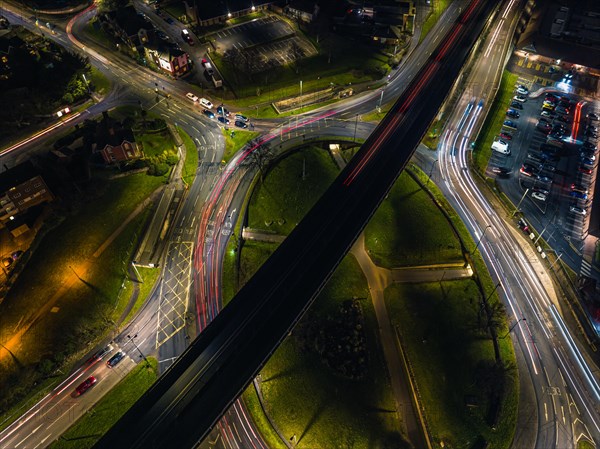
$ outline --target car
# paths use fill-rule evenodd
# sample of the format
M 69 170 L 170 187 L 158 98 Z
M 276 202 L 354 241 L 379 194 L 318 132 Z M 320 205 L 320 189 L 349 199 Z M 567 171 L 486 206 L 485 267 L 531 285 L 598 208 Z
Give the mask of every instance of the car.
M 86 392 L 90 388 L 97 383 L 97 379 L 93 376 L 90 376 L 84 381 L 79 385 L 75 388 L 75 393 L 77 396 L 81 395 Z
M 249 122 L 249 118 L 241 114 L 236 114 L 235 117 L 236 120 L 239 120 L 245 122 Z
M 203 112 L 204 115 L 211 119 L 215 118 L 215 113 L 207 109 L 204 109 Z
M 245 122 L 240 120 L 236 120 L 234 124 L 238 127 L 241 128 L 248 128 L 248 126 Z
M 570 112 L 570 110 L 566 108 L 564 108 L 560 106 L 559 106 L 554 110 L 559 114 L 564 115 L 568 115 Z
M 11 257 L 6 257 L 2 259 L 2 264 L 4 268 L 7 268 L 11 266 L 14 261 Z
M 520 169 L 520 173 L 524 175 L 529 177 L 533 176 L 536 169 L 534 166 L 526 163 L 523 163 Z
M 495 166 L 491 169 L 493 173 L 494 173 L 501 177 L 507 177 L 511 172 L 512 171 L 508 168 L 504 167 Z
M 15 261 L 22 256 L 24 252 L 22 250 L 18 250 L 11 253 L 11 258 Z
M 596 157 L 594 153 L 587 152 L 584 150 L 583 149 L 580 153 L 580 157 L 582 160 L 588 160 L 592 162 L 592 164 L 586 164 L 591 166 L 596 159 Z
M 570 118 L 566 116 L 559 116 L 558 115 L 557 120 L 566 124 L 570 124 L 572 122 Z
M 523 86 L 521 88 L 521 86 L 516 89 L 516 93 L 520 95 L 527 95 L 529 94 L 529 90 Z
M 595 113 L 591 112 L 593 113 L 589 113 L 585 116 L 589 119 L 596 121 L 600 119 L 599 115 Z
M 543 103 L 543 105 L 555 106 L 555 102 L 553 101 L 548 100 L 544 100 Z
M 533 187 L 532 190 L 533 192 L 537 192 L 543 194 L 547 196 L 549 195 L 549 191 L 545 189 L 537 187 Z
M 540 192 L 534 191 L 531 195 L 532 198 L 537 200 L 545 202 L 548 196 Z
M 597 133 L 591 130 L 587 130 L 585 131 L 584 132 L 584 136 L 589 137 L 595 138 L 595 140 L 598 136 Z
M 523 109 L 523 105 L 519 102 L 515 101 L 511 101 L 510 106 L 512 108 L 518 109 L 522 110 Z
M 554 96 L 550 96 L 546 95 L 546 97 L 544 99 L 545 102 L 550 102 L 554 104 L 556 104 L 559 100 L 558 98 Z
M 551 177 L 544 175 L 538 175 L 537 178 L 538 181 L 544 183 L 552 183 L 552 181 L 553 181 Z
M 501 132 L 499 136 L 502 139 L 508 140 L 512 140 L 512 135 L 510 133 L 506 132 Z
M 596 132 L 598 131 L 596 126 L 592 125 L 593 124 L 588 124 L 585 129 L 588 130 L 592 130 L 590 131 Z
M 540 157 L 545 160 L 546 164 L 548 162 L 557 162 L 560 160 L 560 156 L 558 156 L 555 152 L 541 151 L 540 153 Z
M 188 92 L 187 94 L 186 92 L 186 97 L 192 101 L 194 102 L 198 102 L 199 100 L 199 98 L 197 96 L 190 92 Z
M 491 147 L 492 149 L 493 150 L 502 154 L 508 155 L 512 154 L 509 148 L 508 143 L 502 140 L 498 140 L 493 142 Z
M 208 76 L 212 76 L 214 74 L 214 70 L 209 60 L 205 58 L 204 57 L 201 61 L 202 65 L 203 65 Z
M 199 102 L 201 106 L 205 108 L 206 109 L 212 109 L 213 105 L 210 101 L 205 98 L 200 98 Z
M 518 222 L 518 225 L 521 230 L 527 234 L 529 233 L 529 227 L 527 223 L 524 219 L 520 218 Z
M 539 156 L 536 154 L 529 152 L 527 155 L 527 161 L 530 162 L 540 165 L 544 163 L 544 159 L 543 159 Z
M 545 110 L 543 110 L 540 115 L 543 117 L 553 118 L 555 115 L 553 111 Z
M 592 174 L 593 172 L 593 168 L 587 167 L 583 165 L 579 165 L 578 170 L 580 173 L 587 174 Z
M 571 197 L 582 200 L 586 200 L 588 199 L 588 195 L 579 191 L 571 191 L 570 194 Z
M 192 46 L 194 45 L 194 41 L 191 36 L 188 30 L 186 29 L 182 29 L 181 34 L 182 37 L 185 42 Z
M 571 190 L 574 191 L 579 192 L 583 194 L 588 194 L 589 192 L 587 188 L 581 185 L 574 183 L 571 186 Z
M 509 109 L 506 111 L 506 115 L 512 118 L 519 118 L 520 116 L 520 114 L 518 112 L 513 109 Z
M 526 97 L 522 95 L 515 95 L 513 98 L 513 100 L 523 103 L 527 101 L 527 97 Z
M 549 135 L 550 138 L 554 139 L 559 140 L 563 137 L 563 133 L 560 131 L 551 131 L 551 133 Z
M 555 110 L 555 106 L 552 104 L 543 104 L 542 106 L 542 110 L 545 111 L 553 111 Z
M 503 125 L 511 128 L 517 128 L 517 126 L 516 122 L 509 120 L 505 120 L 503 123 Z
M 217 120 L 222 123 L 226 125 L 230 124 L 230 120 L 226 117 L 222 116 L 218 116 Z
M 106 363 L 106 364 L 109 368 L 113 368 L 115 366 L 125 357 L 125 353 L 120 350 L 112 356 Z
M 217 109 L 217 113 L 224 116 L 229 116 L 229 111 L 221 105 Z
M 587 213 L 586 209 L 580 207 L 575 205 L 571 205 L 569 209 L 570 211 L 571 212 L 580 215 L 584 216 L 588 214 Z
M 581 157 L 580 159 L 582 164 L 588 166 L 593 167 L 594 165 L 594 160 L 591 159 L 586 157 Z
M 170 39 L 168 35 L 166 35 L 163 31 L 159 30 L 156 30 L 155 32 L 155 36 L 160 39 L 165 41 Z
M 583 141 L 582 147 L 586 149 L 591 149 L 589 150 L 597 151 L 597 146 L 592 143 L 593 142 L 586 141 L 584 143 Z
M 171 17 L 167 16 L 165 17 L 164 18 L 164 19 L 167 23 L 171 25 L 174 24 L 174 21 Z

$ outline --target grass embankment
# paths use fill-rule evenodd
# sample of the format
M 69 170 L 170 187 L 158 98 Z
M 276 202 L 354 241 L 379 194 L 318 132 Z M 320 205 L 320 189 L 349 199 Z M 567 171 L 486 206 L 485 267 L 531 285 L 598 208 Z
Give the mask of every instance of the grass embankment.
M 485 122 L 478 136 L 473 153 L 473 160 L 475 169 L 484 174 L 492 153 L 491 146 L 493 142 L 500 132 L 504 121 L 506 120 L 506 111 L 514 94 L 514 89 L 519 75 L 504 71 L 502 75 L 501 84 L 486 118 Z
M 251 21 L 261 18 L 266 16 L 267 14 L 262 11 L 255 11 L 255 12 L 239 17 L 229 19 L 225 22 L 230 26 L 233 26 L 242 24 Z
M 136 140 L 138 144 L 142 146 L 145 157 L 155 157 L 167 153 L 171 153 L 176 154 L 175 147 L 175 143 L 170 133 L 167 128 L 156 132 L 140 134 L 136 134 Z
M 433 27 L 437 22 L 450 3 L 450 0 L 432 0 L 432 11 L 425 21 L 422 26 L 422 30 L 419 42 L 422 42 Z
M 263 183 L 259 183 L 255 189 L 250 200 L 248 219 L 248 226 L 252 228 L 261 229 L 278 234 L 288 235 L 295 226 L 304 216 L 335 178 L 339 172 L 328 151 L 314 147 L 309 147 L 293 153 L 287 156 L 269 171 Z M 302 178 L 304 169 L 305 179 Z
M 382 203 L 365 229 L 365 245 L 376 265 L 390 268 L 406 266 L 461 262 L 463 261 L 460 243 L 451 226 L 432 200 L 407 173 L 402 173 L 387 197 Z
M 222 129 L 223 134 L 225 142 L 225 151 L 223 157 L 224 164 L 226 163 L 234 156 L 236 152 L 253 139 L 259 136 L 260 132 L 245 131 L 234 129 L 230 129 L 228 130 Z M 234 131 L 234 135 L 235 136 L 231 137 L 231 132 Z
M 154 287 L 160 275 L 161 270 L 158 268 L 136 267 L 143 281 L 139 285 L 139 292 L 137 300 L 130 311 L 125 318 L 124 323 L 129 322 L 135 315 L 143 305 Z M 124 298 L 129 298 L 131 293 L 130 289 L 128 289 L 130 295 L 124 294 Z M 128 280 L 128 285 L 131 285 L 132 281 Z
M 199 161 L 198 151 L 196 146 L 190 136 L 184 131 L 180 128 L 178 128 L 178 133 L 184 144 L 186 149 L 186 156 L 183 167 L 183 171 L 182 173 L 184 182 L 188 185 L 191 185 L 195 179 Z
M 118 420 L 152 385 L 158 377 L 158 361 L 154 358 L 149 357 L 150 368 L 144 362 L 137 365 L 129 374 L 109 392 L 66 432 L 57 441 L 50 445 L 50 449 L 84 449 L 91 448 Z
M 90 67 L 90 78 L 89 83 L 93 86 L 94 92 L 100 95 L 106 95 L 110 89 L 111 84 L 109 79 L 102 74 L 99 70 L 94 67 Z
M 330 55 L 328 50 L 322 50 L 320 54 L 302 59 L 291 65 L 277 67 L 254 75 L 242 74 L 223 59 L 222 55 L 211 53 L 211 58 L 223 76 L 231 86 L 236 95 L 236 99 L 227 100 L 228 103 L 240 108 L 248 108 L 248 113 L 252 112 L 253 105 L 261 103 L 265 106 L 275 101 L 299 95 L 300 91 L 300 81 L 303 82 L 303 94 L 328 88 L 333 84 L 337 86 L 348 86 L 362 82 L 380 79 L 390 70 L 388 63 L 388 57 L 378 52 L 374 52 L 370 46 L 339 40 L 330 44 L 333 48 Z M 263 119 L 266 115 L 259 114 Z M 263 114 L 268 113 L 264 109 Z
M 378 122 L 382 120 L 383 118 L 391 108 L 394 105 L 395 101 L 391 101 L 384 104 L 381 108 L 381 113 L 375 110 L 367 114 L 363 114 L 361 117 L 361 121 L 373 121 Z
M 388 288 L 385 293 L 386 302 L 393 324 L 399 331 L 407 357 L 412 368 L 431 434 L 437 448 L 443 442 L 446 447 L 470 447 L 479 440 L 487 441 L 490 447 L 501 449 L 510 447 L 514 433 L 518 401 L 518 378 L 510 339 L 500 340 L 503 358 L 512 364 L 509 370 L 496 369 L 493 346 L 482 324 L 486 321 L 483 316 L 479 322 L 478 314 L 482 298 L 474 280 L 457 281 L 427 284 L 397 284 Z M 490 415 L 494 414 L 490 393 L 502 381 L 505 385 L 501 402 L 499 420 L 495 423 Z

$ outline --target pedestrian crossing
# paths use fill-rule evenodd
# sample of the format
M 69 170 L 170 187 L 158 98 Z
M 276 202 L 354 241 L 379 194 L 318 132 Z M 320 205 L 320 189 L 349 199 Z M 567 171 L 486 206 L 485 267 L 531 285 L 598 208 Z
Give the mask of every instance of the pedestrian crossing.
M 580 274 L 583 276 L 587 277 L 591 277 L 592 273 L 592 265 L 584 259 L 582 259 L 580 270 Z

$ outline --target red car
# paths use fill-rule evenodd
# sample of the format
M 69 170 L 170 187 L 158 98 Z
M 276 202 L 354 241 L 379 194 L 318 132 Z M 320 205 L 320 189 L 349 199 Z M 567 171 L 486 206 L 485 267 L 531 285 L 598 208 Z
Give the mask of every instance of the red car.
M 77 396 L 81 395 L 84 393 L 97 382 L 97 380 L 94 376 L 90 376 L 76 388 L 75 392 Z
M 504 132 L 501 132 L 499 136 L 500 138 L 508 140 L 512 140 L 512 135 L 508 133 Z
M 586 174 L 591 174 L 593 173 L 593 169 L 585 166 L 584 165 L 580 165 L 578 169 L 579 171 L 580 172 Z

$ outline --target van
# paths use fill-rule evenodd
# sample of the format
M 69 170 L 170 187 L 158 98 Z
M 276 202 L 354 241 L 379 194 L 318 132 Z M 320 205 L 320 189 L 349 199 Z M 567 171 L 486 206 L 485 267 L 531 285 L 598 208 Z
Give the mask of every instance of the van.
M 491 147 L 494 151 L 501 153 L 501 154 L 510 155 L 510 150 L 507 143 L 506 142 L 498 141 L 494 141 Z
M 201 106 L 208 109 L 212 109 L 213 105 L 210 101 L 204 98 L 201 98 L 199 101 Z

